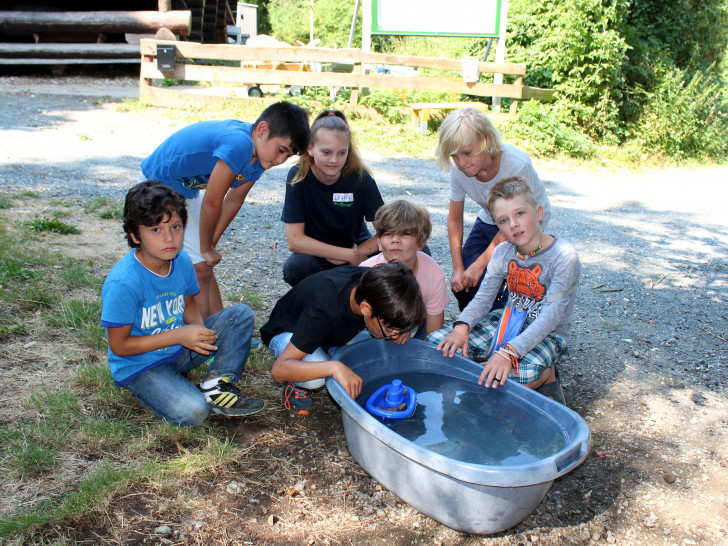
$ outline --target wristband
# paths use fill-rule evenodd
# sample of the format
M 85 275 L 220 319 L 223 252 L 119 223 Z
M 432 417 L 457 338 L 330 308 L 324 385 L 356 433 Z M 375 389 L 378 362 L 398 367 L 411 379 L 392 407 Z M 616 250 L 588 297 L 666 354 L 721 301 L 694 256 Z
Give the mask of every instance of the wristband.
M 453 322 L 452 327 L 453 329 L 458 325 L 462 324 L 467 326 L 468 327 L 468 331 L 470 330 L 470 326 L 467 322 L 459 320 L 457 320 Z
M 517 375 L 519 373 L 518 364 L 518 358 L 519 360 L 518 353 L 512 347 L 510 344 L 505 344 L 502 348 L 508 355 L 510 359 L 514 371 Z

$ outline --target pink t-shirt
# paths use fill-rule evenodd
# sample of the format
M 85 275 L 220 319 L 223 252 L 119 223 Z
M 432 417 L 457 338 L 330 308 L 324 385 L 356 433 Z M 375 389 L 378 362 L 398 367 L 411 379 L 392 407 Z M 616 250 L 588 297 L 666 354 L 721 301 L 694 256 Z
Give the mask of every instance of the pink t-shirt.
M 449 301 L 449 295 L 445 279 L 444 271 L 434 259 L 423 252 L 417 251 L 418 267 L 416 278 L 421 290 L 424 303 L 428 314 L 433 315 L 443 312 Z M 371 267 L 387 262 L 382 253 L 380 253 L 366 260 L 359 265 L 362 267 Z

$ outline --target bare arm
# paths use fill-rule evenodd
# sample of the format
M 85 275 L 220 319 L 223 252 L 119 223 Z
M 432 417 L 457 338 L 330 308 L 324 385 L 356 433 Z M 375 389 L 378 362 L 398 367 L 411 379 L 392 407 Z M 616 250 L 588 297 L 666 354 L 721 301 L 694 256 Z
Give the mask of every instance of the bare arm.
M 499 231 L 484 252 L 480 255 L 476 261 L 468 267 L 464 274 L 464 282 L 467 287 L 476 286 L 485 272 L 495 249 L 501 242 L 505 241 L 505 238 Z
M 221 256 L 214 247 L 213 241 L 217 226 L 222 216 L 223 205 L 226 195 L 231 187 L 235 177 L 234 173 L 222 160 L 218 160 L 210 176 L 201 207 L 200 220 L 200 254 L 212 268 L 221 260 Z
M 286 223 L 286 234 L 289 250 L 296 253 L 307 254 L 343 263 L 349 263 L 353 265 L 357 265 L 369 257 L 364 254 L 355 246 L 352 248 L 347 248 L 339 247 L 322 242 L 306 235 L 304 231 L 305 223 Z
M 195 325 L 204 327 L 204 320 L 201 312 L 197 304 L 194 296 L 185 296 L 184 300 L 185 302 L 185 309 L 183 317 L 184 323 L 187 325 Z
M 248 194 L 254 185 L 254 182 L 246 182 L 238 186 L 233 188 L 228 191 L 223 202 L 221 214 L 214 231 L 213 240 L 213 246 L 216 246 L 221 236 L 228 227 L 240 210 L 245 201 Z
M 184 319 L 186 325 L 182 327 L 155 334 L 143 336 L 131 336 L 131 325 L 126 325 L 121 327 L 107 328 L 109 346 L 116 355 L 125 356 L 140 354 L 175 345 L 181 345 L 186 348 L 208 356 L 209 351 L 217 350 L 216 342 L 217 338 L 215 331 L 205 328 L 201 315 L 194 302 L 194 296 L 186 296 Z
M 463 277 L 465 269 L 462 259 L 463 229 L 464 205 L 464 201 L 456 201 L 450 200 L 447 225 L 448 234 L 453 270 L 453 275 L 451 281 L 451 285 L 456 292 L 460 292 L 466 288 L 463 283 Z
M 368 257 L 379 252 L 377 237 L 374 236 L 357 246 L 359 253 L 364 255 Z
M 444 323 L 444 311 L 437 314 L 426 314 L 426 333 L 428 335 L 434 331 L 443 327 Z
M 344 364 L 338 361 L 302 361 L 308 355 L 297 348 L 290 342 L 273 364 L 271 371 L 274 380 L 281 382 L 289 381 L 300 382 L 332 376 L 337 380 L 352 398 L 357 398 L 361 392 L 362 379 Z

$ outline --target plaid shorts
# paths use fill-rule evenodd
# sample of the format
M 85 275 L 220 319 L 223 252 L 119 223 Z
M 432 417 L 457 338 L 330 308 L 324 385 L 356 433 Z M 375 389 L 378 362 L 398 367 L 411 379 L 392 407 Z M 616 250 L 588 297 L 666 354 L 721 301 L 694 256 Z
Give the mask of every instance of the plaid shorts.
M 511 371 L 509 378 L 523 384 L 527 384 L 539 379 L 546 369 L 554 366 L 561 356 L 565 353 L 567 348 L 565 343 L 559 336 L 552 334 L 540 342 L 529 352 L 520 358 L 518 363 L 519 373 Z M 488 353 L 504 309 L 498 309 L 491 312 L 486 318 L 471 329 L 469 335 L 468 356 L 472 359 L 481 359 L 486 357 Z M 429 334 L 425 340 L 431 343 L 438 344 L 452 331 L 452 327 L 447 326 Z

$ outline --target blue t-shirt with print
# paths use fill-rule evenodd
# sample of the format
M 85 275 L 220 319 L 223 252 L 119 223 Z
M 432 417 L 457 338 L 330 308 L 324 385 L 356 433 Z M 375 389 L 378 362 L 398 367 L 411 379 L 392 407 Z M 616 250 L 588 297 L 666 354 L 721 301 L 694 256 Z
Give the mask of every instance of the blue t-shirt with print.
M 184 298 L 199 293 L 199 286 L 191 260 L 185 252 L 181 251 L 172 262 L 169 273 L 164 278 L 152 272 L 142 265 L 136 257 L 136 250 L 132 250 L 113 267 L 106 279 L 102 291 L 102 308 L 101 323 L 105 328 L 131 325 L 131 336 L 146 336 L 184 326 L 183 319 L 185 307 Z M 120 356 L 108 349 L 108 361 L 116 385 L 123 386 L 148 369 L 176 359 L 184 353 L 182 345 L 174 345 L 138 355 Z
M 251 136 L 252 124 L 233 119 L 204 121 L 192 124 L 174 133 L 158 146 L 156 150 L 141 162 L 141 171 L 147 179 L 158 180 L 188 198 L 196 198 L 200 190 L 206 188 L 213 169 L 218 160 L 221 160 L 237 175 L 231 187 L 236 187 L 247 181 L 257 182 L 264 170 L 257 159 L 251 164 L 255 147 Z

